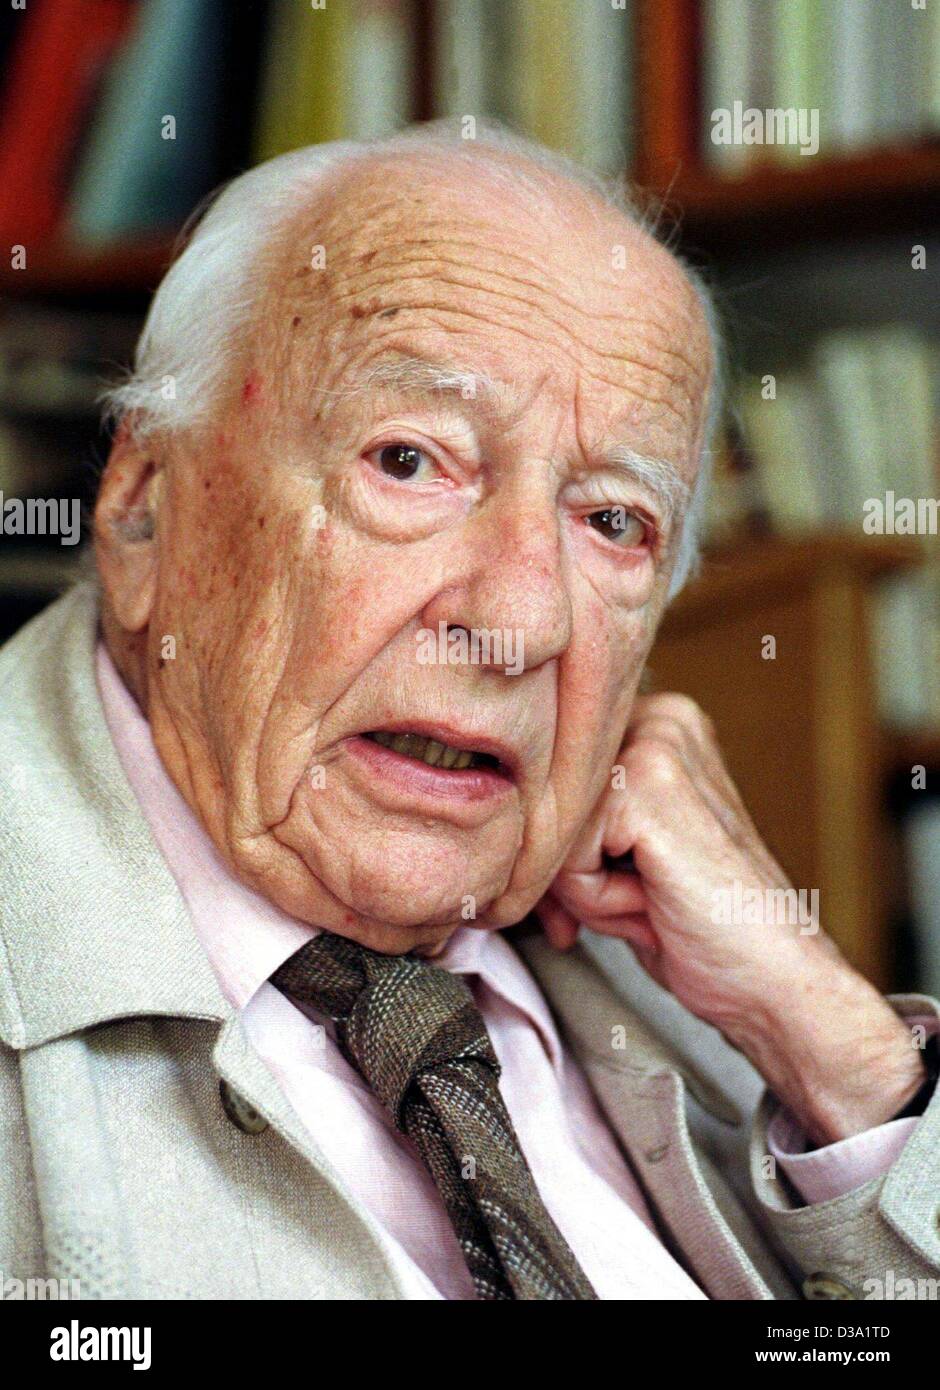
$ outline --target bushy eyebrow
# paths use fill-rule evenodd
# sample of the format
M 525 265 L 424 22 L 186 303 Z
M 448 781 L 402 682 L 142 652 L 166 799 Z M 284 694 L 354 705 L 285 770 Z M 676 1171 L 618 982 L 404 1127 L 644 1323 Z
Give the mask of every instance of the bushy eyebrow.
M 466 399 L 486 398 L 491 399 L 506 391 L 505 384 L 496 382 L 486 374 L 442 365 L 416 357 L 404 357 L 382 360 L 368 370 L 358 384 L 364 387 L 387 387 L 405 391 L 428 392 L 456 392 Z
M 618 473 L 629 481 L 637 483 L 653 496 L 662 512 L 667 526 L 683 517 L 690 501 L 691 489 L 672 465 L 661 460 L 643 456 L 627 446 L 616 446 L 604 454 L 602 466 L 608 471 Z

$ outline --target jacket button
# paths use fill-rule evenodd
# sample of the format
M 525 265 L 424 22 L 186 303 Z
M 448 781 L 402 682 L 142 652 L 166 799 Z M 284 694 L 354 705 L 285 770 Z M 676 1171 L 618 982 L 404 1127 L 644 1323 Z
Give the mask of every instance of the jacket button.
M 859 1297 L 847 1284 L 832 1275 L 817 1272 L 805 1279 L 802 1286 L 804 1297 L 809 1300 L 849 1300 L 856 1301 Z
M 238 1093 L 223 1079 L 220 1079 L 219 1088 L 221 1102 L 226 1115 L 233 1124 L 245 1133 L 254 1135 L 259 1134 L 268 1128 L 268 1122 Z

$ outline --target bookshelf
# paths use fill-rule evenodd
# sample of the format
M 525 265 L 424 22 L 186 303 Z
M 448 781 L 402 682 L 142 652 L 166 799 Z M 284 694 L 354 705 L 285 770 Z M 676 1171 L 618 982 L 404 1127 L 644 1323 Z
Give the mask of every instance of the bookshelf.
M 635 63 L 635 163 L 629 174 L 639 191 L 662 203 L 667 215 L 677 219 L 679 240 L 708 253 L 722 248 L 745 231 L 768 243 L 819 234 L 856 234 L 862 218 L 866 231 L 906 225 L 914 212 L 929 226 L 940 214 L 940 143 L 920 140 L 841 156 L 758 164 L 739 175 L 725 176 L 703 167 L 696 145 L 700 14 L 697 0 L 634 0 L 632 25 Z M 16 272 L 0 261 L 0 294 L 139 294 L 151 291 L 168 263 L 178 229 L 168 228 L 164 234 L 88 249 L 55 239 L 30 249 L 28 268 Z M 413 47 L 412 116 L 418 121 L 434 116 L 433 72 L 439 19 L 434 0 L 410 0 Z

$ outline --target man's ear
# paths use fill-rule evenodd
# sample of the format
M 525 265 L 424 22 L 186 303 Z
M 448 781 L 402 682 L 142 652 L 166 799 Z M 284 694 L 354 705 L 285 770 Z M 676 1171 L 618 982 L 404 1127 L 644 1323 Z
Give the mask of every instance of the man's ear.
M 114 617 L 125 631 L 136 634 L 148 625 L 155 599 L 159 542 L 158 517 L 164 475 L 163 468 L 147 445 L 148 441 L 136 442 L 130 429 L 125 425 L 118 430 L 100 485 L 94 516 L 95 549 L 98 568 Z

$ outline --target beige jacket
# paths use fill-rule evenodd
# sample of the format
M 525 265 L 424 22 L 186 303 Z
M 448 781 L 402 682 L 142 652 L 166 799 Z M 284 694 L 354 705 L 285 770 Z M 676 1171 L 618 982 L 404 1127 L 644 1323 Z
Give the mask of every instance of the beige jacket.
M 247 1041 L 201 950 L 179 892 L 150 835 L 107 733 L 94 676 L 95 595 L 80 585 L 24 629 L 0 654 L 0 1278 L 78 1279 L 82 1297 L 403 1299 L 420 1296 L 407 1265 L 301 1124 Z M 712 1298 L 862 1297 L 867 1279 L 934 1278 L 940 1273 L 940 1098 L 936 1098 L 887 1178 L 813 1208 L 798 1208 L 782 1181 L 764 1175 L 765 1130 L 771 1103 L 743 1058 L 644 977 L 618 942 L 561 957 L 533 937 L 520 945 L 649 1197 L 665 1240 Z M 909 995 L 894 1002 L 901 1012 L 937 1012 L 936 1002 Z M 220 1102 L 220 1079 L 235 1093 L 234 1123 Z M 246 1100 L 267 1125 L 236 1122 Z

